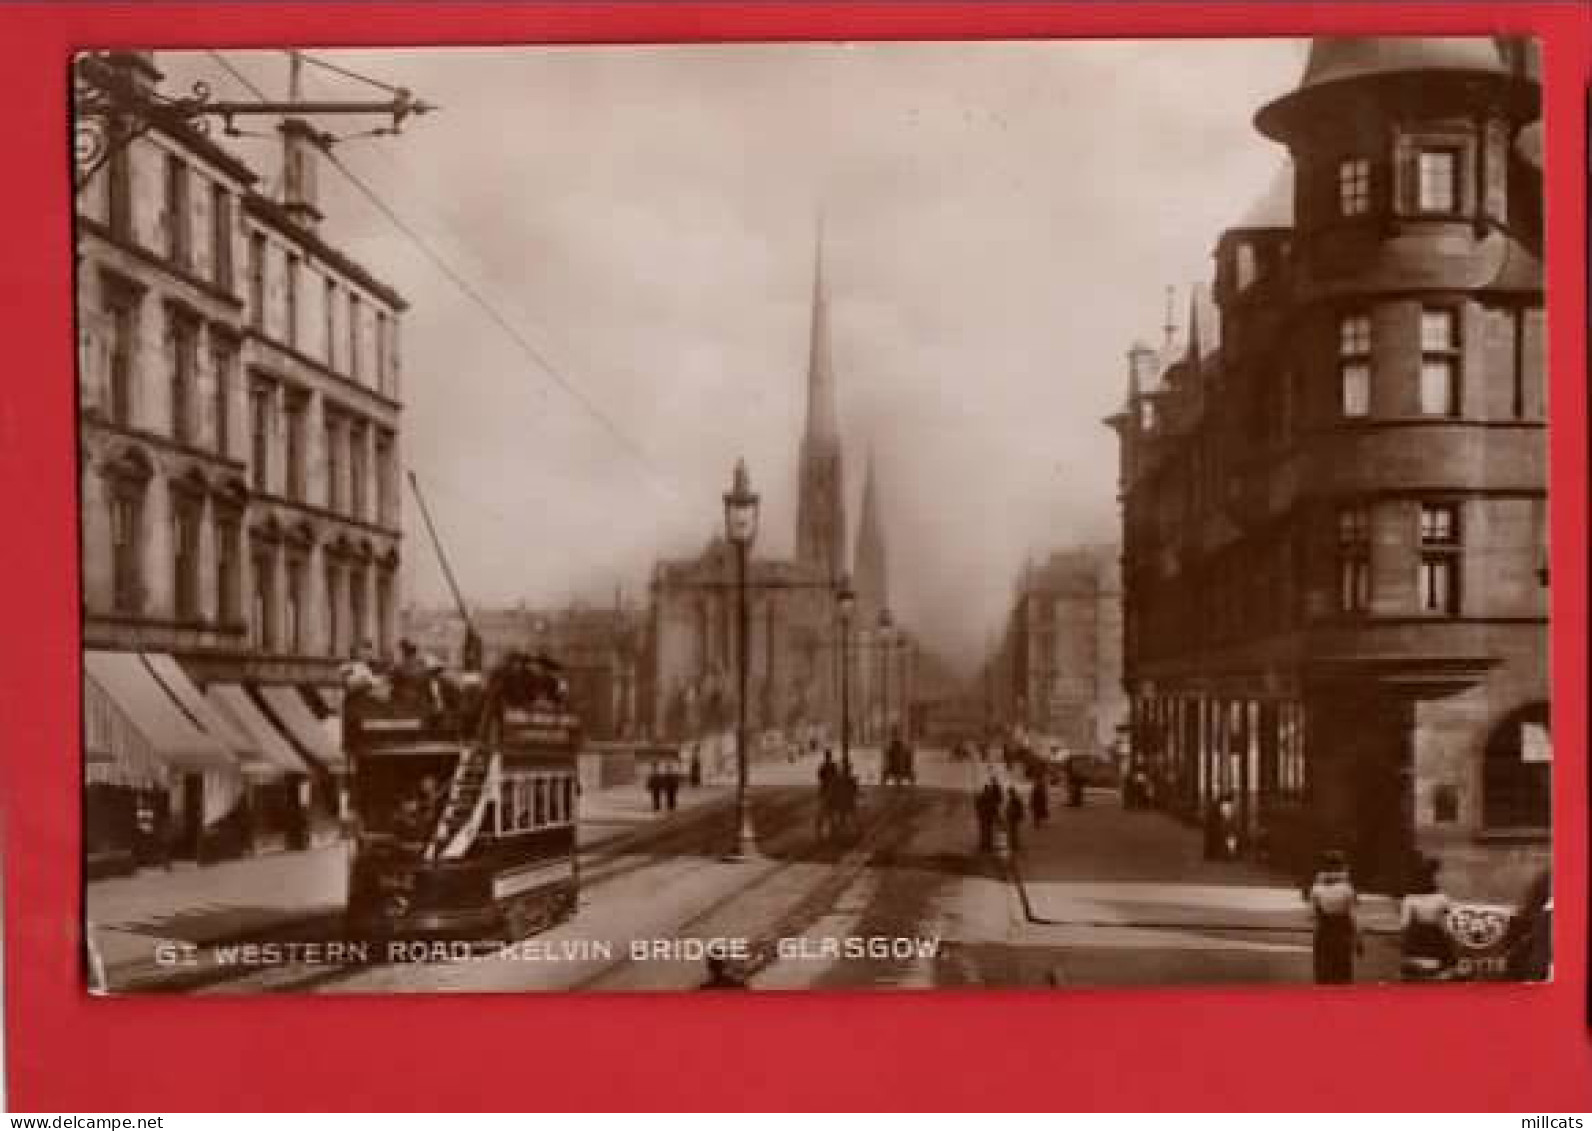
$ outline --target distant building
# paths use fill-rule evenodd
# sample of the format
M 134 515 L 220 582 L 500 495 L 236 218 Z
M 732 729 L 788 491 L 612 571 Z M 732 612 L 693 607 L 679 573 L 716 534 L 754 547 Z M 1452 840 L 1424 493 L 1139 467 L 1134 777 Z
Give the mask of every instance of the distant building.
M 1216 242 L 1215 318 L 1195 319 L 1183 356 L 1164 360 L 1141 348 L 1130 354 L 1127 405 L 1112 423 L 1121 436 L 1127 661 L 1135 744 L 1170 807 L 1194 816 L 1224 793 L 1236 797 L 1253 845 L 1302 868 L 1325 846 L 1348 850 L 1361 881 L 1397 889 L 1418 852 L 1440 857 L 1450 890 L 1509 897 L 1549 853 L 1551 758 L 1548 673 L 1547 418 L 1544 355 L 1539 85 L 1529 44 L 1480 38 L 1332 38 L 1315 40 L 1299 87 L 1259 110 L 1257 127 L 1289 148 L 1289 163 L 1253 211 Z
M 576 603 L 554 609 L 536 609 L 521 605 L 503 608 L 472 608 L 471 620 L 482 641 L 483 664 L 489 670 L 511 652 L 543 654 L 561 663 L 570 684 L 572 707 L 580 717 L 586 738 L 601 740 L 629 739 L 639 735 L 640 662 L 645 620 L 642 610 L 618 600 L 610 606 Z M 454 666 L 463 663 L 464 624 L 457 610 L 405 607 L 401 612 L 400 636 L 414 643 L 421 652 Z
M 1057 551 L 1042 563 L 1025 566 L 1005 629 L 997 664 L 1001 702 L 998 714 L 1038 738 L 1059 744 L 1071 752 L 1097 754 L 1112 750 L 1129 713 L 1122 677 L 1122 600 L 1116 547 L 1102 546 Z
M 396 613 L 400 526 L 397 492 L 401 296 L 339 249 L 322 227 L 314 193 L 312 130 L 301 120 L 283 122 L 284 188 L 280 200 L 261 194 L 255 172 L 211 139 L 172 116 L 148 112 L 160 76 L 148 52 L 96 56 L 85 72 L 117 106 L 108 157 L 78 194 L 77 222 L 83 635 L 88 752 L 90 858 L 123 856 L 138 819 L 158 821 L 182 856 L 238 851 L 294 832 L 311 807 L 324 817 L 334 805 L 343 755 L 326 720 L 337 707 L 337 667 L 362 643 L 389 645 Z

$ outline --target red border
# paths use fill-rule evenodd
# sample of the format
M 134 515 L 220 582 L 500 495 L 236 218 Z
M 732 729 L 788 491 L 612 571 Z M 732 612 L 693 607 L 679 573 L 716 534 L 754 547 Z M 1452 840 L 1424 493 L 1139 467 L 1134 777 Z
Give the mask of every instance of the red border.
M 0 191 L 10 223 L 0 264 L 0 323 L 7 348 L 0 376 L 0 487 L 11 507 L 0 620 L 7 630 L 0 668 L 9 1063 L 14 1108 L 87 1111 L 757 1107 L 1185 1109 L 1587 1110 L 1592 1107 L 1592 1042 L 1587 1031 L 1586 484 L 1585 95 L 1592 35 L 1585 7 L 1565 4 L 1117 4 L 609 5 L 598 7 L 366 3 L 103 6 L 82 3 L 8 8 L 0 16 L 9 48 L 0 78 L 10 158 Z M 1559 975 L 1553 987 L 1479 986 L 1452 992 L 1281 989 L 720 998 L 511 997 L 229 1001 L 89 1000 L 80 992 L 77 965 L 76 576 L 66 57 L 78 45 L 485 42 L 1494 32 L 1536 33 L 1547 41 L 1554 547 Z

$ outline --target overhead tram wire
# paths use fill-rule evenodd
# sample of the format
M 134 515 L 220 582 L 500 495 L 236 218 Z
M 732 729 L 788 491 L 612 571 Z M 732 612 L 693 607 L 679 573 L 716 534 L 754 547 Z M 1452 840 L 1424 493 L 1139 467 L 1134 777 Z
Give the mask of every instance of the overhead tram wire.
M 256 100 L 263 102 L 268 100 L 264 92 L 241 71 L 217 50 L 209 50 L 205 53 L 216 62 L 253 95 Z
M 335 168 L 468 299 L 517 345 L 529 360 L 575 401 L 634 458 L 655 477 L 655 484 L 672 497 L 678 493 L 666 483 L 661 471 L 653 466 L 645 451 L 588 397 L 559 371 L 556 366 L 503 315 L 497 310 L 475 286 L 459 272 L 370 187 L 328 148 L 322 149 L 329 163 Z
M 300 52 L 299 57 L 303 62 L 356 81 L 362 82 L 390 94 L 407 93 L 403 88 L 385 83 L 342 67 L 306 53 Z
M 515 343 L 528 358 L 593 418 L 651 475 L 653 485 L 672 498 L 680 498 L 660 469 L 654 467 L 643 449 L 592 401 L 564 376 L 553 363 L 486 299 L 484 295 L 431 246 L 387 203 L 332 152 L 330 142 L 320 148 L 328 161 L 421 252 L 424 257 Z M 217 51 L 211 49 L 208 54 L 260 101 L 267 101 L 265 93 Z M 400 89 L 301 53 L 301 59 L 325 69 L 395 93 Z

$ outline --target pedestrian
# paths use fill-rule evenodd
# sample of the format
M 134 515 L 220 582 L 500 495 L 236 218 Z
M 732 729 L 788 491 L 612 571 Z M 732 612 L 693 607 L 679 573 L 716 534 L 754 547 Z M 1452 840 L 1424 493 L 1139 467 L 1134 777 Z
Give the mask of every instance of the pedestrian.
M 1000 818 L 1002 801 L 1002 792 L 995 776 L 991 774 L 988 781 L 980 790 L 975 800 L 975 812 L 979 828 L 979 850 L 982 854 L 995 852 L 995 830 Z
M 1207 860 L 1220 859 L 1222 836 L 1222 823 L 1218 800 L 1213 797 L 1205 810 L 1202 830 L 1203 834 L 1203 857 Z
M 1069 754 L 1066 758 L 1064 771 L 1067 787 L 1070 807 L 1082 807 L 1084 798 L 1084 791 L 1085 785 L 1081 768 L 1077 757 Z
M 1005 818 L 1009 849 L 1010 853 L 1015 856 L 1020 850 L 1020 833 L 1025 815 L 1025 807 L 1020 793 L 1016 785 L 1010 785 L 1007 790 L 1005 801 Z
M 1440 862 L 1424 856 L 1420 861 L 1409 892 L 1402 898 L 1400 908 L 1401 958 L 1401 975 L 1406 980 L 1425 980 L 1442 976 L 1454 967 L 1456 956 L 1455 942 L 1448 928 L 1448 917 L 1452 904 L 1438 885 Z
M 1354 959 L 1360 948 L 1355 914 L 1357 895 L 1352 883 L 1342 851 L 1330 851 L 1323 854 L 1320 867 L 1313 879 L 1306 896 L 1314 914 L 1313 958 L 1314 979 L 1317 984 L 1348 984 L 1354 981 Z
M 836 791 L 836 781 L 838 769 L 833 760 L 832 750 L 826 749 L 817 773 L 818 791 L 818 802 L 817 829 L 818 835 L 826 839 L 830 838 L 835 832 Z
M 1033 821 L 1036 828 L 1043 826 L 1048 819 L 1050 811 L 1047 772 L 1042 767 L 1032 774 L 1033 782 L 1031 789 L 1031 806 L 1033 814 Z
M 857 821 L 857 804 L 859 792 L 859 780 L 849 759 L 843 759 L 840 771 L 836 779 L 838 822 L 842 829 L 848 836 L 855 833 Z
M 679 769 L 672 761 L 665 765 L 662 784 L 667 808 L 671 812 L 676 810 L 681 780 Z
M 1219 858 L 1225 860 L 1237 859 L 1239 854 L 1239 829 L 1236 802 L 1232 795 L 1228 793 L 1223 795 L 1217 804 L 1217 853 Z
M 689 769 L 689 785 L 693 788 L 699 788 L 702 784 L 702 764 L 699 749 L 694 743 L 690 750 Z
M 748 989 L 745 978 L 733 968 L 728 959 L 721 954 L 710 951 L 706 959 L 708 978 L 700 988 L 705 990 L 712 989 Z

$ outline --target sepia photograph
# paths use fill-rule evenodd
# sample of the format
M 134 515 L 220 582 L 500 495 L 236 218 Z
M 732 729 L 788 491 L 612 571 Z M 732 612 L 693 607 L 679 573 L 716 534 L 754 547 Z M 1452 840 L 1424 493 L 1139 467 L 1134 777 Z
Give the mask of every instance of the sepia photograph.
M 1552 979 L 1552 731 L 1543 160 L 1539 47 L 1532 39 L 1466 36 L 85 51 L 72 61 L 81 625 L 83 972 L 92 994 L 867 990 L 1544 981 Z

